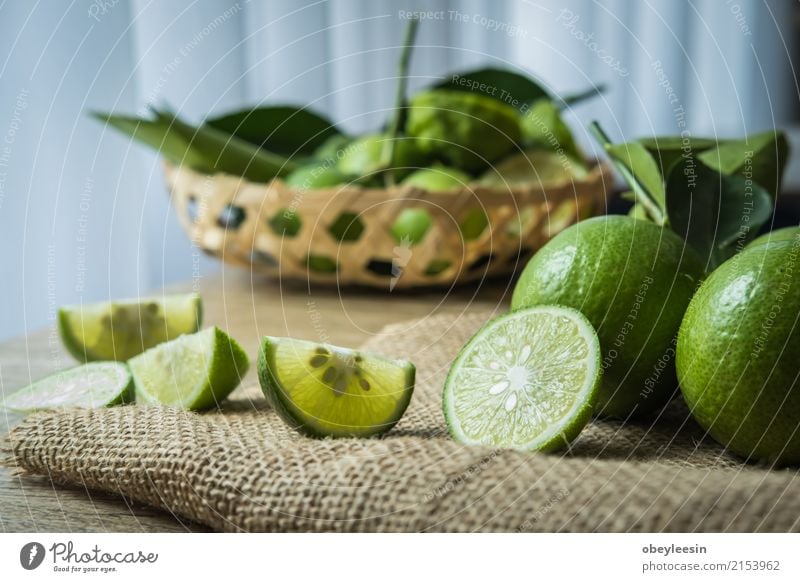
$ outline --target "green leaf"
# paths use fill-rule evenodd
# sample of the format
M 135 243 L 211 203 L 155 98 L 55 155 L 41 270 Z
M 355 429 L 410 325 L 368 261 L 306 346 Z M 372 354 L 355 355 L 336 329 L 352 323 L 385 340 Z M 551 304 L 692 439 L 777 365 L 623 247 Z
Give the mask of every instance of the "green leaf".
M 577 161 L 582 161 L 583 157 L 574 140 L 572 133 L 561 117 L 559 108 L 549 99 L 540 99 L 532 104 L 529 110 L 525 111 L 522 118 L 522 125 L 523 139 L 526 147 L 535 147 L 555 151 L 562 151 Z
M 496 99 L 518 109 L 525 105 L 544 98 L 551 99 L 549 93 L 540 85 L 530 77 L 508 70 L 492 68 L 486 68 L 452 75 L 432 88 L 437 89 L 445 89 L 479 93 Z
M 636 141 L 642 144 L 659 164 L 662 176 L 666 177 L 673 164 L 684 155 L 696 155 L 701 152 L 717 146 L 717 141 L 712 138 L 672 136 L 640 138 Z
M 309 156 L 330 137 L 340 134 L 339 130 L 327 119 L 307 109 L 290 106 L 272 106 L 233 112 L 222 116 L 206 120 L 205 124 L 270 151 L 288 156 Z
M 728 141 L 720 145 L 715 149 L 703 152 L 699 157 L 705 164 L 725 174 L 738 174 L 750 179 L 761 185 L 775 197 L 779 192 L 789 148 L 788 142 L 784 133 L 777 131 L 769 131 L 745 137 L 745 139 Z
M 658 164 L 648 151 L 638 141 L 618 144 L 605 144 L 605 150 L 616 164 L 627 183 L 637 196 L 637 200 L 646 206 L 643 197 L 651 201 L 655 208 L 647 208 L 648 212 L 655 222 L 665 224 L 665 194 L 662 176 Z
M 153 110 L 155 119 L 143 119 L 99 113 L 91 113 L 95 118 L 106 123 L 139 141 L 157 150 L 166 158 L 176 164 L 182 164 L 207 173 L 221 172 L 244 177 L 252 181 L 265 182 L 277 176 L 286 174 L 297 167 L 296 163 L 276 154 L 268 152 L 222 131 L 209 126 L 194 127 L 184 122 L 170 112 Z
M 674 164 L 669 173 L 666 185 L 667 210 L 671 228 L 696 249 L 713 269 L 734 254 L 757 235 L 759 228 L 770 219 L 773 209 L 771 196 L 764 188 L 738 175 L 726 175 L 692 158 L 682 158 Z

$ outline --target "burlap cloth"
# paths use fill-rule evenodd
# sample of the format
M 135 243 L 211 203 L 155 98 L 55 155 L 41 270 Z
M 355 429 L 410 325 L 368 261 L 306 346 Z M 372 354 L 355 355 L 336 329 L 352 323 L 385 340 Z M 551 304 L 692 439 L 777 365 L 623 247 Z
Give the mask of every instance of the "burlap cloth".
M 677 400 L 662 414 L 637 424 L 594 421 L 569 451 L 561 456 L 463 447 L 448 438 L 440 411 L 440 389 L 450 363 L 462 344 L 488 318 L 485 312 L 456 317 L 435 316 L 416 326 L 389 326 L 364 348 L 396 356 L 413 355 L 418 367 L 417 388 L 406 416 L 385 438 L 368 440 L 314 440 L 295 435 L 269 410 L 253 381 L 241 388 L 220 413 L 196 414 L 154 407 L 130 406 L 99 410 L 71 410 L 31 415 L 9 435 L 6 463 L 26 472 L 48 475 L 56 482 L 110 492 L 159 507 L 222 531 L 787 531 L 800 529 L 800 482 L 796 470 L 775 470 L 740 463 L 704 436 Z M 430 346 L 430 326 L 449 330 L 445 340 Z

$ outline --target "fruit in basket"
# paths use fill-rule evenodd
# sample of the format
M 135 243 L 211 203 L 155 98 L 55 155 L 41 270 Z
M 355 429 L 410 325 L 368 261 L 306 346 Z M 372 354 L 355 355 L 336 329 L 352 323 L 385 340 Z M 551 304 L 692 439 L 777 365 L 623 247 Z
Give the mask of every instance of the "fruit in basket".
M 480 177 L 479 183 L 485 186 L 504 188 L 534 183 L 539 183 L 543 185 L 560 183 L 583 179 L 587 176 L 588 172 L 582 163 L 564 154 L 560 155 L 546 150 L 532 150 L 511 157 L 504 160 L 488 170 Z
M 58 324 L 62 341 L 66 349 L 79 361 L 117 360 L 124 361 L 158 344 L 198 330 L 202 319 L 202 300 L 198 294 L 186 294 L 99 303 L 93 304 L 65 306 L 59 310 Z
M 288 186 L 304 190 L 327 188 L 346 183 L 350 180 L 348 176 L 344 174 L 334 165 L 330 161 L 317 164 L 311 164 L 300 168 L 294 171 L 286 177 L 285 182 Z
M 408 176 L 402 181 L 402 185 L 407 186 L 411 186 L 433 192 L 458 190 L 464 187 L 471 181 L 471 177 L 467 174 L 457 169 L 436 164 L 428 168 L 417 170 Z
M 695 419 L 716 440 L 732 451 L 746 458 L 789 464 L 800 463 L 800 381 L 797 364 L 800 358 L 800 241 L 764 243 L 747 249 L 724 263 L 704 282 L 691 302 L 680 329 L 677 347 L 677 370 L 682 393 Z
M 685 310 L 704 273 L 700 258 L 675 233 L 651 223 L 622 216 L 603 216 L 583 221 L 564 230 L 537 252 L 525 268 L 516 286 L 512 300 L 512 310 L 540 304 L 564 305 L 581 311 L 597 330 L 603 351 L 603 383 L 597 408 L 600 415 L 622 418 L 655 410 L 667 402 L 675 391 L 674 341 Z
M 392 140 L 387 134 L 371 134 L 359 138 L 347 145 L 340 155 L 338 161 L 338 170 L 344 174 L 368 178 L 375 173 L 389 168 L 388 157 L 388 150 Z M 416 140 L 406 137 L 396 137 L 395 142 L 395 149 L 392 167 L 397 168 L 397 175 L 401 177 L 426 163 L 428 156 L 420 149 L 420 145 Z
M 566 447 L 589 422 L 601 383 L 601 350 L 597 335 L 588 320 L 576 310 L 555 306 L 539 306 L 513 312 L 492 320 L 477 332 L 461 351 L 453 364 L 446 380 L 443 395 L 443 409 L 446 422 L 454 439 L 465 444 L 532 450 L 548 451 Z
M 314 342 L 287 338 L 265 337 L 259 354 L 257 367 L 260 384 L 267 399 L 281 418 L 294 428 L 310 436 L 327 437 L 370 437 L 389 431 L 403 415 L 411 399 L 415 381 L 415 366 L 410 362 Z
M 439 89 L 420 92 L 412 97 L 409 104 L 407 128 L 409 135 L 417 137 L 421 147 L 432 155 L 443 159 L 456 167 L 470 172 L 475 171 L 495 161 L 511 151 L 520 140 L 521 136 L 520 120 L 517 111 L 507 104 L 482 94 Z
M 779 229 L 766 233 L 758 237 L 748 244 L 747 248 L 750 248 L 771 242 L 787 241 L 791 241 L 800 239 L 800 227 L 796 226 Z

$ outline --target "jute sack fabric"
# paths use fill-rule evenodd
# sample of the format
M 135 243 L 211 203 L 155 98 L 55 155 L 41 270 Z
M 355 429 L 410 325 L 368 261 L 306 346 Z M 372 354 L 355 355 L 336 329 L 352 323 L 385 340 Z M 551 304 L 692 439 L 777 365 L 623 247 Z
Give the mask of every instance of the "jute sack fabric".
M 100 410 L 71 410 L 31 415 L 8 436 L 5 462 L 23 472 L 48 475 L 56 482 L 109 492 L 158 507 L 222 531 L 792 531 L 800 529 L 800 480 L 795 469 L 774 470 L 740 463 L 704 437 L 678 400 L 656 417 L 634 424 L 594 421 L 569 451 L 561 456 L 463 447 L 449 439 L 440 410 L 441 387 L 450 364 L 460 347 L 488 317 L 488 313 L 428 317 L 421 325 L 388 326 L 364 348 L 397 356 L 415 353 L 419 379 L 410 409 L 398 425 L 382 440 L 313 440 L 292 433 L 268 408 L 254 382 L 242 387 L 220 412 L 197 414 L 155 407 L 131 406 Z M 445 340 L 429 346 L 431 325 L 450 330 Z

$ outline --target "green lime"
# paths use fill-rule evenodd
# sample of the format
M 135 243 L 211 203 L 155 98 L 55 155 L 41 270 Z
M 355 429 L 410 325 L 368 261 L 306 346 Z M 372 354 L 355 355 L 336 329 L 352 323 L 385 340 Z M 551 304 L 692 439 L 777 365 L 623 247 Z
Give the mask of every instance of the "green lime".
M 265 396 L 279 415 L 291 426 L 308 435 L 323 437 L 368 437 L 383 433 L 391 429 L 402 416 L 408 405 L 414 388 L 415 368 L 412 363 L 324 344 L 286 338 L 264 337 L 258 360 L 258 375 Z
M 421 169 L 414 172 L 405 178 L 402 182 L 402 186 L 411 186 L 433 192 L 459 190 L 463 188 L 471 181 L 471 177 L 460 170 L 439 165 L 434 165 L 429 168 Z
M 135 384 L 137 401 L 152 404 L 158 404 L 191 410 L 201 410 L 217 405 L 235 389 L 247 371 L 249 364 L 248 356 L 235 340 L 215 326 L 196 333 L 183 336 L 150 349 L 129 361 Z
M 748 249 L 730 259 L 717 268 L 702 285 L 691 302 L 680 329 L 677 348 L 677 370 L 682 393 L 696 420 L 712 437 L 732 451 L 746 458 L 792 464 L 800 463 L 800 377 L 797 370 L 800 357 L 800 240 L 773 242 Z
M 569 182 L 585 178 L 588 173 L 586 169 L 582 164 L 567 156 L 544 150 L 533 150 L 508 158 L 486 171 L 479 179 L 479 184 L 501 188 L 538 183 L 543 185 Z
M 328 274 L 337 272 L 338 268 L 337 262 L 333 259 L 329 257 L 321 255 L 311 255 L 311 254 L 306 257 L 307 268 L 311 271 Z
M 199 328 L 202 318 L 202 300 L 198 294 L 187 294 L 147 298 L 83 305 L 66 306 L 59 310 L 59 330 L 64 346 L 78 361 L 91 361 L 110 360 L 125 361 L 149 348 L 187 333 L 193 333 Z
M 341 153 L 353 139 L 349 136 L 340 134 L 336 134 L 325 140 L 313 153 L 313 157 L 318 160 L 336 160 Z
M 349 144 L 340 154 L 338 164 L 339 171 L 347 175 L 364 177 L 368 177 L 372 174 L 386 169 L 388 150 L 391 140 L 386 134 L 372 134 L 361 137 Z M 397 175 L 401 177 L 409 173 L 414 169 L 424 165 L 428 158 L 420 149 L 417 140 L 407 137 L 398 137 L 395 142 L 394 167 L 398 168 Z
M 540 304 L 556 304 L 574 308 L 582 312 L 596 329 L 603 349 L 603 383 L 597 408 L 600 415 L 623 418 L 636 414 L 643 414 L 659 408 L 675 393 L 674 341 L 686 308 L 704 273 L 702 262 L 682 239 L 671 231 L 651 223 L 624 216 L 604 216 L 585 220 L 562 231 L 534 255 L 519 278 L 512 299 L 512 310 Z
M 444 417 L 454 439 L 465 444 L 531 450 L 549 451 L 564 447 L 574 440 L 589 421 L 601 382 L 601 349 L 597 335 L 588 320 L 576 310 L 555 306 L 540 306 L 510 313 L 490 321 L 473 336 L 457 356 L 446 379 L 443 396 Z
M 19 412 L 29 412 L 37 410 L 66 407 L 99 408 L 133 401 L 134 394 L 132 378 L 127 364 L 114 362 L 97 362 L 86 364 L 53 374 L 13 393 L 4 399 L 2 407 Z
M 428 211 L 422 208 L 407 208 L 402 210 L 393 224 L 390 232 L 395 240 L 400 244 L 406 243 L 410 246 L 418 244 L 423 238 L 433 224 L 433 220 Z
M 800 240 L 800 226 L 792 226 L 779 229 L 766 233 L 758 237 L 749 243 L 746 248 L 750 248 L 770 242 L 787 241 Z
M 299 168 L 291 173 L 285 178 L 285 182 L 288 186 L 299 189 L 306 190 L 328 188 L 349 182 L 348 176 L 344 174 L 331 162 L 324 162 L 320 164 L 313 164 Z
M 573 159 L 578 159 L 582 157 L 569 128 L 561 117 L 561 112 L 558 106 L 547 97 L 534 102 L 524 114 L 521 121 L 523 139 L 527 147 L 550 150 L 563 153 Z
M 520 117 L 514 108 L 491 97 L 474 93 L 438 89 L 417 93 L 410 101 L 407 124 L 409 135 L 417 137 L 423 149 L 461 169 L 471 172 L 479 169 L 500 158 L 512 150 L 521 137 Z

